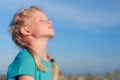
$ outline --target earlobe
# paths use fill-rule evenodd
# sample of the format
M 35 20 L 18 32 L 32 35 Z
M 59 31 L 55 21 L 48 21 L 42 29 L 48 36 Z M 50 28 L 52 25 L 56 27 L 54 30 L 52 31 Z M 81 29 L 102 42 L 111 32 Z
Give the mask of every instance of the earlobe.
M 20 31 L 23 35 L 30 36 L 31 35 L 30 30 L 26 27 L 21 27 Z

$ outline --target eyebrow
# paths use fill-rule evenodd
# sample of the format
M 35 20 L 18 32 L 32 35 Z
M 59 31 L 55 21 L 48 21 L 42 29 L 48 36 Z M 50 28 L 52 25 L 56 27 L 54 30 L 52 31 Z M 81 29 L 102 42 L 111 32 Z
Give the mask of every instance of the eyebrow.
M 35 18 L 47 19 L 48 19 L 48 17 L 44 17 L 38 16 Z

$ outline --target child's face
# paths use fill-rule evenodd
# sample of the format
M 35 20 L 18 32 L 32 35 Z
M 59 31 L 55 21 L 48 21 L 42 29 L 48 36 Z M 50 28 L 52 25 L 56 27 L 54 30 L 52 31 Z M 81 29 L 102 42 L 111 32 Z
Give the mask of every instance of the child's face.
M 53 29 L 51 21 L 48 20 L 48 19 L 44 13 L 40 11 L 34 11 L 36 12 L 32 13 L 32 16 L 29 28 L 31 33 L 33 37 L 37 38 L 44 37 L 50 37 L 51 38 L 54 34 L 54 29 Z

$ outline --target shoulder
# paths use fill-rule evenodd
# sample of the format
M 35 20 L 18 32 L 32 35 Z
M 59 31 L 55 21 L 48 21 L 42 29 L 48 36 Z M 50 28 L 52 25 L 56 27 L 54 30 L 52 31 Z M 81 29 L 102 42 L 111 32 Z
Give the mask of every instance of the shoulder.
M 22 50 L 21 50 L 15 58 L 14 60 L 10 65 L 8 69 L 8 74 L 7 72 L 8 76 L 9 77 L 13 77 L 19 75 L 23 75 L 24 74 L 29 75 L 34 77 L 36 67 L 35 62 L 33 58 L 27 50 L 28 49 L 24 49 Z
M 29 65 L 27 66 L 31 65 L 29 66 L 34 66 L 35 64 L 35 62 L 33 58 L 30 53 L 29 53 L 27 49 L 22 49 L 24 50 L 21 50 L 15 58 L 11 65 L 15 66 L 13 65 L 18 66 L 20 66 L 18 67 Z
M 27 49 L 24 49 L 20 51 L 14 60 L 15 61 L 21 62 L 22 61 L 30 61 L 28 62 L 32 61 L 33 63 L 34 60 L 30 53 L 29 53 Z

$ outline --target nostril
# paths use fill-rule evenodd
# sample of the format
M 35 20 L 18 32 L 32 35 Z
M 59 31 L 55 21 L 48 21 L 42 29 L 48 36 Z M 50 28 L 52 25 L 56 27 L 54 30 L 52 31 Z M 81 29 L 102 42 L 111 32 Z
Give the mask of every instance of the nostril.
M 49 20 L 48 23 L 51 24 L 52 24 L 52 21 Z

